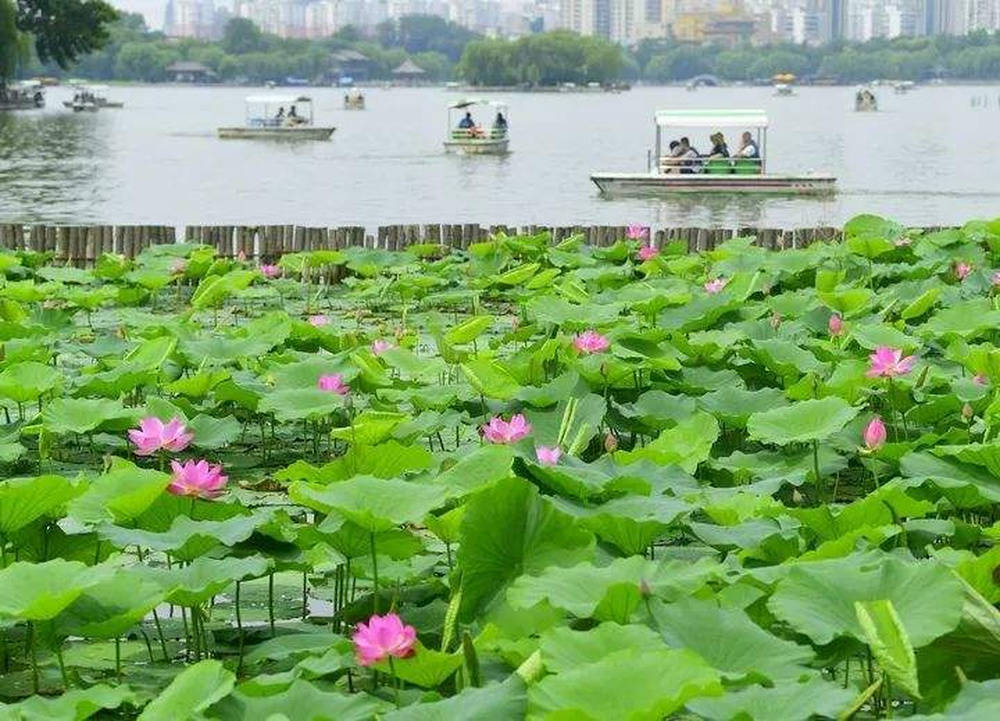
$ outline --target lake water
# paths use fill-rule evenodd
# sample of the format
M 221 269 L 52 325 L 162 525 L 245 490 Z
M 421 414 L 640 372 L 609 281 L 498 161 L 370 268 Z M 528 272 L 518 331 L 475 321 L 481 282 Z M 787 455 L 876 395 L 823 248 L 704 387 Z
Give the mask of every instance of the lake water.
M 923 87 L 902 96 L 882 87 L 879 113 L 853 113 L 853 88 L 800 88 L 796 97 L 775 97 L 770 88 L 638 88 L 622 94 L 509 94 L 492 96 L 510 102 L 511 154 L 503 158 L 445 155 L 441 144 L 446 131 L 446 102 L 456 95 L 439 88 L 366 90 L 367 111 L 343 111 L 341 90 L 320 87 L 306 91 L 315 98 L 317 123 L 338 128 L 331 141 L 294 144 L 216 139 L 217 125 L 242 125 L 245 88 L 134 86 L 113 88 L 109 96 L 126 104 L 125 109 L 76 114 L 62 107 L 70 88 L 50 88 L 46 110 L 0 114 L 0 222 L 215 224 L 377 225 L 394 223 L 625 224 L 792 227 L 840 223 L 860 211 L 884 214 L 908 224 L 947 224 L 1000 215 L 1000 87 L 949 86 Z M 823 171 L 837 175 L 839 192 L 830 198 L 678 197 L 671 199 L 603 199 L 589 180 L 590 171 L 641 171 L 653 141 L 652 113 L 658 108 L 742 108 L 765 107 L 771 119 L 768 143 L 770 169 L 775 172 Z M 707 150 L 707 138 L 691 133 L 695 145 Z

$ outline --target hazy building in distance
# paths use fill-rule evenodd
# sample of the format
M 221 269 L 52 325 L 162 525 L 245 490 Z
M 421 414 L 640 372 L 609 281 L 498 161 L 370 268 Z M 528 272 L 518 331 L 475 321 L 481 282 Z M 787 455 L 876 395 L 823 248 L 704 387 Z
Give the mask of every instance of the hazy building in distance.
M 169 37 L 182 37 L 204 39 L 218 39 L 221 35 L 225 22 L 229 17 L 228 11 L 224 8 L 216 9 L 213 0 L 168 0 L 165 8 L 164 19 L 164 34 Z

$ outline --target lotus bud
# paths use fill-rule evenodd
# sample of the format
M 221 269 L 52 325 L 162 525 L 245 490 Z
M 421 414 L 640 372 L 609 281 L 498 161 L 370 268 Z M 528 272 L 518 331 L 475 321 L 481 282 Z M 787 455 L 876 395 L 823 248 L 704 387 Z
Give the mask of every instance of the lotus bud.
M 962 417 L 966 420 L 970 420 L 974 414 L 974 410 L 970 404 L 967 401 L 963 406 L 961 411 Z
M 773 330 L 778 330 L 780 326 L 782 321 L 782 317 L 780 313 L 773 313 L 770 319 L 770 324 Z
M 834 314 L 829 317 L 828 326 L 829 334 L 834 337 L 840 336 L 843 331 L 843 318 L 838 314 Z
M 619 445 L 617 437 L 613 432 L 609 432 L 605 435 L 604 442 L 604 447 L 607 453 L 613 453 L 617 450 Z
M 647 580 L 643 578 L 644 579 L 640 579 L 639 586 L 640 595 L 644 598 L 649 598 L 652 594 L 652 590 Z
M 887 433 L 885 425 L 879 416 L 875 416 L 869 423 L 865 430 L 863 435 L 865 444 L 868 449 L 873 451 L 883 446 L 887 437 Z

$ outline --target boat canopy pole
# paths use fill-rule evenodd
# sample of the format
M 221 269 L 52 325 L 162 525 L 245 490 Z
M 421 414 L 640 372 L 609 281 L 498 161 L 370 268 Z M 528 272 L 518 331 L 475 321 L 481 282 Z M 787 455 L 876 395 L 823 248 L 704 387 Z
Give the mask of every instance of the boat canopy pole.
M 661 128 L 658 122 L 656 124 L 655 152 L 655 156 L 654 160 L 657 174 L 659 174 L 659 170 L 661 161 Z
M 761 148 L 761 164 L 760 173 L 763 174 L 766 172 L 766 158 L 767 130 L 766 127 L 762 129 L 758 128 L 758 143 Z M 763 133 L 763 139 L 762 144 L 760 137 L 762 131 Z

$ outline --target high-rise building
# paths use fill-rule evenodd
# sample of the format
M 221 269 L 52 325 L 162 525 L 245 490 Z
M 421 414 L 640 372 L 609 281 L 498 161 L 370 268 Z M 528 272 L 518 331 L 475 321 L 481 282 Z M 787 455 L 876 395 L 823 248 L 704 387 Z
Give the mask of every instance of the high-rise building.
M 170 37 L 182 37 L 204 39 L 216 39 L 221 36 L 222 24 L 216 10 L 213 0 L 168 0 L 165 10 L 164 25 L 164 34 Z

